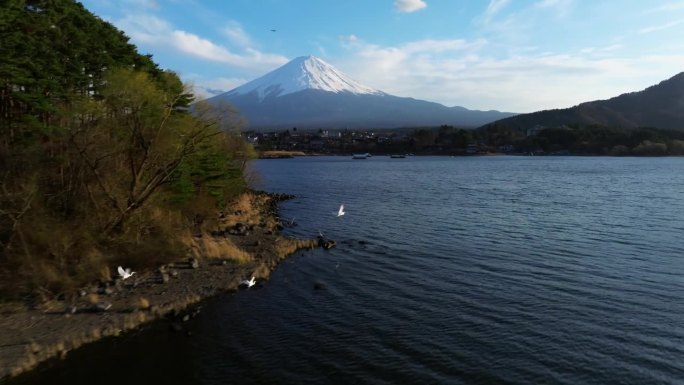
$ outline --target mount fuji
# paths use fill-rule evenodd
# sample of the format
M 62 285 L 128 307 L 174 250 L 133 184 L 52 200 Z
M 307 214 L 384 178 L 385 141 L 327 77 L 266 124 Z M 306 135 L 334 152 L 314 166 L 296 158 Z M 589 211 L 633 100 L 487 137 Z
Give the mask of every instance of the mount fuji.
M 312 56 L 305 56 L 296 58 L 271 72 L 225 93 L 206 99 L 211 104 L 228 103 L 237 108 L 247 121 L 248 128 L 254 130 L 278 128 L 389 128 L 446 125 L 465 127 L 477 127 L 515 114 L 506 112 L 469 110 L 462 107 L 447 107 L 442 104 L 404 97 L 397 97 L 361 84 L 319 58 Z

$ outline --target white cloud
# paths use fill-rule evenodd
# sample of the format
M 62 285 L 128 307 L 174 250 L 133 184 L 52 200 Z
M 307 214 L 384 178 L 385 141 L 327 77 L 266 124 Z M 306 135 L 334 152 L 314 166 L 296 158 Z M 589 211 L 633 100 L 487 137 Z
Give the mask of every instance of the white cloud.
M 253 45 L 251 40 L 247 33 L 245 32 L 240 24 L 232 20 L 222 31 L 225 36 L 234 44 L 241 47 L 248 47 Z
M 660 23 L 652 17 L 648 18 L 650 24 L 633 25 L 618 38 L 609 28 L 599 29 L 588 38 L 573 25 L 592 28 L 586 17 L 575 24 L 562 24 L 562 18 L 576 12 L 578 16 L 589 14 L 581 10 L 584 5 L 574 0 L 533 0 L 520 5 L 509 0 L 492 0 L 481 3 L 480 15 L 470 25 L 477 31 L 456 38 L 415 40 L 391 45 L 365 41 L 362 34 L 338 35 L 338 42 L 348 53 L 339 59 L 327 36 L 308 44 L 341 70 L 362 83 L 395 95 L 411 97 L 474 109 L 495 109 L 517 112 L 528 112 L 549 108 L 564 108 L 586 101 L 612 97 L 622 93 L 643 89 L 681 71 L 683 45 L 675 46 L 662 34 L 665 50 L 645 44 L 648 34 L 667 29 L 667 34 L 676 35 L 684 21 L 680 14 L 684 4 L 682 0 L 663 1 L 642 12 L 659 12 L 670 18 Z M 220 37 L 180 29 L 165 20 L 151 14 L 148 6 L 114 23 L 144 49 L 157 55 L 171 53 L 174 58 L 194 59 L 193 68 L 211 68 L 215 72 L 193 78 L 197 95 L 208 97 L 230 90 L 286 62 L 288 58 L 275 53 L 261 52 L 255 38 L 250 37 L 241 24 L 235 21 L 212 23 L 222 27 Z M 623 19 L 615 17 L 614 6 L 607 3 L 591 9 L 598 10 L 591 19 L 605 20 L 602 26 L 612 26 Z M 393 5 L 399 12 L 414 12 L 427 6 L 426 1 L 396 0 Z M 554 40 L 556 31 L 564 31 L 561 40 L 570 36 L 573 44 L 563 54 L 559 53 L 562 41 Z M 155 4 L 146 0 L 125 0 L 142 4 Z M 670 52 L 656 56 L 650 52 Z M 228 74 L 235 77 L 220 78 Z M 332 57 L 326 57 L 326 49 Z
M 510 44 L 521 38 L 537 37 L 540 28 L 553 28 L 549 33 L 558 28 L 558 20 L 566 18 L 571 14 L 575 4 L 574 0 L 539 0 L 526 6 L 510 7 L 511 0 L 490 0 L 488 5 L 484 12 L 474 20 L 476 26 L 483 28 L 483 32 L 493 33 L 497 35 L 498 40 L 506 40 Z
M 535 2 L 535 7 L 542 8 L 547 8 L 552 7 L 563 6 L 567 5 L 568 1 L 569 0 L 541 0 L 536 3 Z
M 356 35 L 352 34 L 348 35 L 342 35 L 339 37 L 341 42 L 345 43 L 352 44 L 358 41 L 359 41 L 359 39 Z
M 456 39 L 452 40 L 423 40 L 407 43 L 402 46 L 402 50 L 409 54 L 426 52 L 424 53 L 439 53 L 451 51 L 458 51 L 481 46 L 485 44 L 485 40 L 478 40 L 471 42 L 469 42 L 463 39 Z
M 159 9 L 159 3 L 155 0 L 125 0 L 125 2 L 131 4 L 132 6 L 136 6 L 144 8 L 155 9 Z
M 211 79 L 205 79 L 197 76 L 197 78 L 192 80 L 191 81 L 193 93 L 197 96 L 198 99 L 205 99 L 227 92 L 247 82 L 247 80 L 240 78 L 226 78 L 222 77 Z
M 540 0 L 532 7 L 540 10 L 544 10 L 548 11 L 553 12 L 553 16 L 560 17 L 564 17 L 568 15 L 574 2 L 573 0 Z
M 158 48 L 163 47 L 169 48 L 204 60 L 224 63 L 243 68 L 256 69 L 271 69 L 275 66 L 281 65 L 287 62 L 287 58 L 281 55 L 265 53 L 249 46 L 251 40 L 238 24 L 229 24 L 228 30 L 232 35 L 234 41 L 244 45 L 238 47 L 239 51 L 234 51 L 222 45 L 215 43 L 210 40 L 189 32 L 173 28 L 171 24 L 164 20 L 155 16 L 147 14 L 137 14 L 127 16 L 116 24 L 129 35 L 136 44 L 147 44 Z
M 164 36 L 168 34 L 172 29 L 171 25 L 167 22 L 155 16 L 144 14 L 137 15 L 129 15 L 115 23 L 121 29 L 136 42 L 141 43 L 149 43 L 154 44 L 163 40 Z
M 482 18 L 487 22 L 489 21 L 507 5 L 511 0 L 490 0 L 488 5 Z
M 683 23 L 684 23 L 684 19 L 679 19 L 681 20 L 677 20 L 663 24 L 660 24 L 648 27 L 643 28 L 638 31 L 639 34 L 645 34 L 659 31 L 671 28 L 679 25 Z
M 684 1 L 673 1 L 675 2 L 670 2 L 662 4 L 656 7 L 648 9 L 644 12 L 645 14 L 659 12 L 669 12 L 684 9 Z
M 171 33 L 170 42 L 173 47 L 182 52 L 202 59 L 230 64 L 239 67 L 248 68 L 256 66 L 269 68 L 286 63 L 288 61 L 286 57 L 274 54 L 265 54 L 253 48 L 245 48 L 245 52 L 241 54 L 237 54 L 233 53 L 223 46 L 215 44 L 209 40 L 181 30 L 175 30 Z
M 587 47 L 580 50 L 580 54 L 601 54 L 610 53 L 617 50 L 621 49 L 625 46 L 622 44 L 613 44 L 608 46 L 600 47 Z
M 240 57 L 231 53 L 224 47 L 217 45 L 206 39 L 201 38 L 196 35 L 180 30 L 174 30 L 171 35 L 172 40 L 171 41 L 174 47 L 185 53 L 209 60 L 235 64 L 239 63 Z
M 409 13 L 414 12 L 427 7 L 427 4 L 422 0 L 394 0 L 394 7 L 400 12 Z
M 577 54 L 561 54 L 521 49 L 516 54 L 502 55 L 493 55 L 494 48 L 485 40 L 430 40 L 410 42 L 399 46 L 382 46 L 359 41 L 356 45 L 346 47 L 349 53 L 345 60 L 335 64 L 343 71 L 362 83 L 394 95 L 410 97 L 439 102 L 449 106 L 459 105 L 471 109 L 495 109 L 514 112 L 530 112 L 542 109 L 569 107 L 586 101 L 609 98 L 626 92 L 637 91 L 663 80 L 662 73 L 676 74 L 682 70 L 679 65 L 684 59 L 684 55 L 675 54 L 655 56 L 637 55 L 633 57 L 616 56 L 621 46 L 617 44 L 587 49 Z

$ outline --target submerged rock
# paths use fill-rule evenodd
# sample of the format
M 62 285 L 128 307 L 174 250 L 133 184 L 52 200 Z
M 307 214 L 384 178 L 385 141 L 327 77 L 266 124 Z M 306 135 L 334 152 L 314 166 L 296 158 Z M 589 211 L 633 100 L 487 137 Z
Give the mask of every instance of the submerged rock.
M 178 332 L 179 332 L 183 331 L 183 327 L 181 323 L 177 322 L 172 322 L 171 321 L 170 326 L 171 331 Z
M 100 302 L 99 302 L 92 307 L 91 310 L 94 312 L 104 312 L 108 310 L 112 307 L 112 304 L 108 302 L 104 301 Z
M 325 249 L 330 249 L 336 246 L 336 242 L 332 240 L 320 239 L 319 240 L 319 246 L 324 248 Z
M 189 258 L 188 261 L 189 267 L 193 269 L 195 269 L 199 268 L 199 260 L 196 258 Z
M 248 226 L 240 222 L 238 222 L 232 227 L 225 230 L 228 234 L 240 236 L 245 236 L 250 234 L 250 230 L 252 230 L 254 226 Z

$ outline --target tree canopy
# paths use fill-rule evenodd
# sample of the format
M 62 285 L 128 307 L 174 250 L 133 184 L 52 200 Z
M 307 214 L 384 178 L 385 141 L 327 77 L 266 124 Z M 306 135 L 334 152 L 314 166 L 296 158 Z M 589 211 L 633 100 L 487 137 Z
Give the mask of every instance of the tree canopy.
M 0 10 L 0 138 L 0 294 L 57 293 L 110 274 L 107 267 L 123 260 L 130 266 L 148 266 L 184 254 L 180 235 L 188 232 L 225 205 L 230 198 L 244 187 L 243 166 L 251 151 L 239 135 L 240 119 L 231 108 L 216 109 L 202 104 L 191 105 L 193 97 L 175 73 L 159 69 L 150 56 L 140 54 L 121 31 L 87 11 L 80 3 L 68 0 L 1 0 Z

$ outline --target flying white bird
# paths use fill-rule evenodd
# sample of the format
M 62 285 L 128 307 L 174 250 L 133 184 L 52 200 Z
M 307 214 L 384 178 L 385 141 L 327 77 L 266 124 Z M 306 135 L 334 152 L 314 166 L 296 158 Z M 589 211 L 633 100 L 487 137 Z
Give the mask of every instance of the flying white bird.
M 337 213 L 338 218 L 339 217 L 345 215 L 344 209 L 344 205 L 342 204 L 339 209 Z
M 118 268 L 118 272 L 120 276 L 122 279 L 126 279 L 132 276 L 136 272 L 131 272 L 131 270 L 132 269 L 128 268 L 124 270 L 120 265 Z
M 255 278 L 253 275 L 250 280 L 243 280 L 239 283 L 242 285 L 246 285 L 248 288 L 253 286 L 256 283 Z

